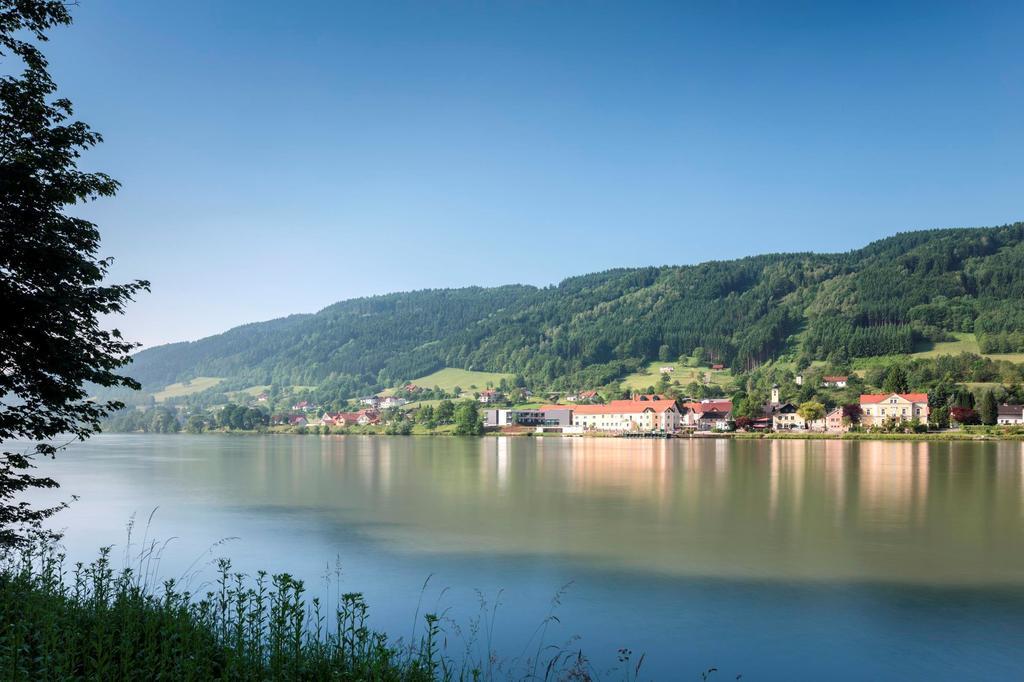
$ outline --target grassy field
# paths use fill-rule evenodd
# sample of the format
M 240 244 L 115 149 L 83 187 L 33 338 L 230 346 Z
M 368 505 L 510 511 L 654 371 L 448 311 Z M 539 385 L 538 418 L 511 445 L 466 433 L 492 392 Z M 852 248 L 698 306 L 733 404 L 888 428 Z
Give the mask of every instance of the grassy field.
M 270 389 L 270 385 L 256 385 L 258 386 L 253 386 L 237 391 L 235 395 L 254 397 L 264 392 L 268 392 Z
M 660 368 L 670 366 L 675 369 L 669 376 L 672 381 L 677 381 L 684 386 L 694 381 L 704 383 L 705 374 L 711 372 L 711 383 L 723 386 L 732 384 L 732 374 L 730 370 L 713 371 L 706 367 L 688 367 L 683 364 L 671 362 L 652 362 L 644 371 L 631 374 L 625 377 L 622 382 L 627 389 L 636 390 L 643 390 L 652 385 L 657 387 L 661 377 Z
M 974 333 L 953 333 L 955 341 L 941 342 L 926 345 L 908 357 L 915 358 L 931 358 L 941 355 L 957 355 L 964 352 L 977 354 L 995 360 L 1003 360 L 1018 363 L 1024 362 L 1024 353 L 982 354 Z M 879 356 L 855 359 L 853 363 L 856 370 L 862 370 L 875 366 L 885 366 L 906 356 L 897 355 L 898 356 Z M 858 374 L 863 375 L 862 371 Z
M 475 390 L 484 390 L 489 381 L 496 387 L 503 377 L 509 381 L 514 380 L 514 375 L 510 374 L 483 372 L 452 368 L 446 368 L 425 376 L 414 379 L 408 382 L 424 388 L 438 387 L 446 391 L 452 391 L 455 387 L 459 387 L 466 391 Z M 394 388 L 383 392 L 382 395 L 389 395 L 394 393 Z M 471 388 L 476 385 L 476 389 Z
M 158 402 L 171 398 L 180 397 L 200 392 L 215 386 L 221 382 L 223 378 L 213 377 L 197 377 L 187 382 L 176 383 L 169 385 L 162 390 L 154 394 L 154 399 Z

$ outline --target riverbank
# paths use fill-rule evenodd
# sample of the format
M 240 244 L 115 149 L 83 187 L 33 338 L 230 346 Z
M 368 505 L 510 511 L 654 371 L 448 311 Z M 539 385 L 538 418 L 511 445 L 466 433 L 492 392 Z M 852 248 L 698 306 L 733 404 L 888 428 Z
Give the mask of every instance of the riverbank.
M 725 439 L 748 440 L 836 440 L 859 441 L 916 441 L 937 442 L 960 441 L 1024 441 L 1024 427 L 973 426 L 961 430 L 918 433 L 837 432 L 700 432 L 657 436 L 663 439 Z M 341 428 L 333 427 L 309 427 L 273 426 L 257 430 L 227 429 L 210 429 L 201 433 L 227 435 L 363 435 L 374 436 L 397 435 L 417 437 L 456 437 L 573 438 L 597 439 L 620 438 L 625 436 L 603 432 L 567 433 L 506 430 L 502 431 L 487 431 L 478 436 L 466 436 L 455 434 L 455 425 L 442 425 L 432 429 L 416 424 L 409 434 L 389 434 L 384 426 L 367 425 Z
M 777 432 L 769 433 L 742 433 L 722 434 L 718 437 L 729 437 L 740 440 L 835 440 L 858 441 L 916 441 L 937 442 L 960 441 L 1024 441 L 1024 433 L 1009 432 L 997 433 L 958 431 L 945 431 L 941 432 L 911 433 L 879 433 L 857 432 L 840 433 L 820 432 L 792 433 Z

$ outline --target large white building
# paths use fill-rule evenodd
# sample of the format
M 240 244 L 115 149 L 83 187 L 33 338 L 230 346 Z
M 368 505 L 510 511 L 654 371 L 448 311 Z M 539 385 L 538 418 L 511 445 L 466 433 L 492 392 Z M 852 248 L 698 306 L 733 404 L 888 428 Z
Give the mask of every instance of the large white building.
M 891 394 L 861 394 L 860 399 L 860 405 L 862 412 L 861 422 L 865 426 L 879 425 L 888 418 L 892 418 L 899 422 L 917 419 L 921 422 L 927 422 L 929 414 L 928 397 L 926 393 L 909 393 L 903 394 L 893 393 Z
M 604 431 L 616 433 L 635 432 L 675 432 L 680 426 L 680 413 L 674 400 L 664 399 L 654 396 L 641 396 L 632 400 L 614 400 L 605 405 L 577 405 L 572 408 L 572 422 L 574 426 L 580 426 L 585 430 Z M 559 406 L 543 406 L 541 410 L 554 410 Z

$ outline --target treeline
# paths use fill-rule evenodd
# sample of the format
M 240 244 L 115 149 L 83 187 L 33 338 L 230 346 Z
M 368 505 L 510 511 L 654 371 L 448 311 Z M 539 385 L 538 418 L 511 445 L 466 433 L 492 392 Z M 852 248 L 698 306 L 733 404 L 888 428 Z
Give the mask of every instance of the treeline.
M 176 433 L 182 431 L 193 433 L 200 433 L 209 429 L 240 430 L 257 430 L 270 426 L 270 413 L 264 409 L 229 403 L 220 408 L 207 410 L 179 410 L 172 406 L 159 406 L 147 408 L 127 408 L 115 413 L 105 420 L 102 427 L 104 432 L 133 433 Z
M 816 359 L 840 364 L 853 358 L 911 353 L 921 341 L 942 341 L 953 332 L 975 332 L 984 352 L 1024 351 L 1024 223 L 997 228 L 940 230 L 900 234 L 845 254 L 777 254 L 679 267 L 621 269 L 571 278 L 551 287 L 513 286 L 420 291 L 344 301 L 312 314 L 247 325 L 196 342 L 159 347 L 139 353 L 130 372 L 149 389 L 197 376 L 226 377 L 223 389 L 265 385 L 316 386 L 339 399 L 390 387 L 447 366 L 516 374 L 528 387 L 558 390 L 587 385 L 604 385 L 654 359 L 675 359 L 701 349 L 709 361 L 748 371 L 784 354 L 795 354 L 803 366 Z

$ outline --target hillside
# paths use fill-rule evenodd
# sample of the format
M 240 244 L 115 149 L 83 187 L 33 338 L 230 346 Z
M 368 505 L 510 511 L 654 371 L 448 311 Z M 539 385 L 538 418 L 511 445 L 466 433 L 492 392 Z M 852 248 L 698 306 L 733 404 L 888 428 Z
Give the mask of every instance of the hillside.
M 601 384 L 648 368 L 648 364 L 697 354 L 739 372 L 784 354 L 803 363 L 822 359 L 841 365 L 857 358 L 905 354 L 972 336 L 983 353 L 1024 353 L 1024 222 L 996 228 L 949 229 L 902 233 L 844 254 L 774 254 L 694 265 L 621 269 L 575 277 L 550 287 L 513 286 L 416 291 L 342 301 L 315 313 L 246 325 L 195 342 L 171 344 L 138 352 L 129 371 L 150 392 L 198 377 L 220 377 L 219 391 L 267 385 L 309 385 L 344 397 L 381 389 L 449 367 L 517 375 L 531 385 L 567 388 Z

